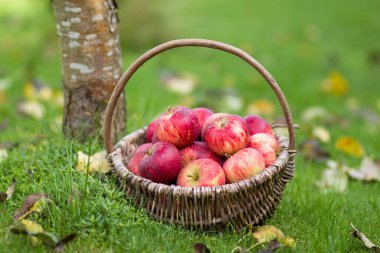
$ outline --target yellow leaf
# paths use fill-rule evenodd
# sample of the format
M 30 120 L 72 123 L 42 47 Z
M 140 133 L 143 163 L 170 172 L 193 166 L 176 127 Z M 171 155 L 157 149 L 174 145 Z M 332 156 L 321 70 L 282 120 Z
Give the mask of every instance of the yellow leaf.
M 6 97 L 4 92 L 0 90 L 0 104 L 4 103 L 6 101 Z
M 320 126 L 316 126 L 318 127 L 313 128 L 312 133 L 314 137 L 315 137 L 319 140 L 324 143 L 326 143 L 330 142 L 330 138 L 331 139 L 329 131 L 325 128 Z
M 5 149 L 0 149 L 0 163 L 5 160 L 8 156 L 7 150 Z
M 40 213 L 47 205 L 50 200 L 48 198 L 42 197 L 41 199 L 36 201 L 30 208 L 30 209 L 25 212 L 22 216 L 18 218 L 18 220 L 22 220 L 26 217 L 30 215 L 31 213 L 36 212 Z
M 346 154 L 356 157 L 362 157 L 364 153 L 364 151 L 360 143 L 355 139 L 351 137 L 347 136 L 342 136 L 344 137 L 341 137 L 337 140 L 335 145 L 336 149 Z
M 278 241 L 286 246 L 290 247 L 294 247 L 295 245 L 295 240 L 292 238 L 285 237 L 285 236 L 281 230 L 272 225 L 265 225 L 260 227 L 254 232 L 253 233 L 253 237 L 259 242 L 255 245 L 257 245 L 269 242 L 275 239 L 279 240 Z
M 97 172 L 108 173 L 111 169 L 110 165 L 107 159 L 106 158 L 106 151 L 102 151 L 98 152 L 91 156 L 89 156 L 84 153 L 80 151 L 78 153 L 78 162 L 76 166 L 76 170 L 79 172 L 82 172 L 90 174 Z
M 32 221 L 27 219 L 24 219 L 19 221 L 22 225 L 24 229 L 24 231 L 28 234 L 36 234 L 44 232 L 44 230 L 41 225 L 38 224 Z
M 35 101 L 23 101 L 25 102 L 20 102 L 17 107 L 19 113 L 23 115 L 25 115 L 33 117 L 37 119 L 41 119 L 44 115 L 44 108 L 39 102 Z
M 270 117 L 273 116 L 274 112 L 274 107 L 272 103 L 268 100 L 264 99 L 260 99 L 262 100 L 258 100 L 248 105 L 247 112 L 249 114 L 258 114 L 258 115 Z
M 334 70 L 335 71 L 330 72 L 329 76 L 323 81 L 322 85 L 322 89 L 325 93 L 334 95 L 338 96 L 342 96 L 346 95 L 349 89 L 349 86 L 347 81 L 343 75 L 339 72 Z

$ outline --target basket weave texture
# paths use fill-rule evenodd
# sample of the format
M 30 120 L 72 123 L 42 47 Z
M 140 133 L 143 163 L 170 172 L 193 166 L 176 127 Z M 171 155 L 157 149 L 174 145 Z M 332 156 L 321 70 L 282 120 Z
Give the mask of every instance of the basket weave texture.
M 178 225 L 188 228 L 194 228 L 202 230 L 213 228 L 219 228 L 224 229 L 229 226 L 239 229 L 247 225 L 257 225 L 273 215 L 281 199 L 287 183 L 293 178 L 295 169 L 294 158 L 295 135 L 293 122 L 290 110 L 284 95 L 276 82 L 265 68 L 242 50 L 220 42 L 198 39 L 183 39 L 168 42 L 154 48 L 139 57 L 127 70 L 119 81 L 111 97 L 106 111 L 104 137 L 109 160 L 118 179 L 127 196 L 132 196 L 137 207 L 145 209 L 150 216 L 156 220 Z M 217 49 L 231 53 L 243 59 L 256 69 L 266 80 L 276 94 L 284 113 L 290 137 L 277 136 L 282 149 L 274 164 L 268 167 L 261 173 L 248 179 L 235 183 L 209 187 L 184 187 L 155 183 L 148 179 L 137 176 L 128 170 L 127 165 L 134 150 L 145 142 L 145 134 L 146 128 L 139 129 L 124 137 L 113 148 L 111 140 L 111 126 L 113 112 L 118 98 L 131 77 L 144 63 L 156 55 L 169 49 L 185 46 L 199 46 Z

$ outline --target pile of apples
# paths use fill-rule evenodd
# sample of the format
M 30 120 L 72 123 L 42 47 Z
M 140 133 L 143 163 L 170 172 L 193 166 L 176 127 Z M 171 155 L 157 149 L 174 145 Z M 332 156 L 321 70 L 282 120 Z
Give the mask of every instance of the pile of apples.
M 280 146 L 273 133 L 271 126 L 263 119 L 256 115 L 250 115 L 243 118 L 239 116 L 225 113 L 214 113 L 206 108 L 191 109 L 186 107 L 177 106 L 167 109 L 169 110 L 149 124 L 146 133 L 146 143 L 138 147 L 133 153 L 128 163 L 128 169 L 136 175 L 147 178 L 156 183 L 175 184 L 179 186 L 188 187 L 214 186 L 237 182 L 251 177 L 260 173 L 268 166 L 273 164 L 280 150 Z

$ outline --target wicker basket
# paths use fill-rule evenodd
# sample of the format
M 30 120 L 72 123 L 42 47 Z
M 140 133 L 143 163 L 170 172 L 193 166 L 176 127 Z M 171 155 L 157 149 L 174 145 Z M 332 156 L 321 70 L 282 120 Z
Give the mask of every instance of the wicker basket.
M 278 84 L 264 67 L 244 51 L 229 45 L 219 42 L 200 39 L 182 39 L 167 42 L 150 50 L 137 59 L 122 76 L 114 90 L 108 105 L 105 120 L 104 137 L 109 159 L 118 178 L 126 194 L 133 197 L 136 205 L 140 208 L 144 208 L 150 216 L 157 220 L 183 226 L 187 228 L 207 229 L 217 227 L 223 229 L 229 224 L 238 229 L 248 225 L 260 224 L 266 219 L 272 216 L 282 196 L 287 182 L 291 180 L 294 174 L 295 135 L 292 117 L 286 100 Z M 265 79 L 276 94 L 284 113 L 290 138 L 278 137 L 282 150 L 274 164 L 259 174 L 248 179 L 235 183 L 220 186 L 191 188 L 155 183 L 147 179 L 134 175 L 126 167 L 133 151 L 140 145 L 145 142 L 145 128 L 140 129 L 124 137 L 113 147 L 111 140 L 111 132 L 112 116 L 117 100 L 131 77 L 145 62 L 160 53 L 173 48 L 191 46 L 206 47 L 220 50 L 230 53 L 239 57 L 256 69 Z

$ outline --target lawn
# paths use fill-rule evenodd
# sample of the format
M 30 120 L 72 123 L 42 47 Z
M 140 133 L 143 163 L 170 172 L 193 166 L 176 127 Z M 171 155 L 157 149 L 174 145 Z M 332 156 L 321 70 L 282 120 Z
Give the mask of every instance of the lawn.
M 330 153 L 330 159 L 344 163 L 351 167 L 358 167 L 361 159 L 335 149 L 335 142 L 342 136 L 354 137 L 362 146 L 366 156 L 379 160 L 380 140 L 379 136 L 380 95 L 380 4 L 377 0 L 351 1 L 237 1 L 160 1 L 156 0 L 150 8 L 160 13 L 159 22 L 149 21 L 149 12 L 131 15 L 128 3 L 121 1 L 120 20 L 124 69 L 143 52 L 160 41 L 177 38 L 198 37 L 222 41 L 242 48 L 259 60 L 276 78 L 289 102 L 295 120 L 301 127 L 297 132 L 297 146 L 310 137 L 312 127 L 319 126 L 326 128 L 331 135 L 331 140 L 321 146 Z M 208 231 L 204 232 L 191 231 L 154 221 L 133 206 L 132 200 L 125 198 L 114 177 L 97 174 L 90 176 L 76 172 L 77 152 L 93 153 L 104 148 L 100 138 L 94 138 L 85 143 L 65 139 L 60 128 L 63 109 L 59 103 L 44 100 L 45 116 L 39 120 L 18 114 L 16 107 L 23 98 L 25 84 L 36 78 L 57 92 L 62 90 L 59 47 L 55 32 L 54 18 L 48 2 L 25 0 L 11 3 L 0 3 L 0 123 L 8 119 L 8 126 L 0 131 L 0 144 L 11 143 L 14 147 L 6 147 L 9 157 L 0 163 L 0 191 L 4 191 L 11 184 L 12 178 L 16 178 L 17 184 L 13 197 L 0 205 L 0 252 L 46 252 L 50 249 L 43 245 L 33 246 L 25 236 L 10 233 L 14 211 L 19 208 L 27 195 L 40 192 L 48 194 L 53 202 L 44 213 L 31 217 L 47 230 L 61 236 L 74 232 L 78 233 L 78 238 L 66 246 L 66 252 L 193 252 L 192 245 L 197 242 L 205 243 L 212 252 L 229 252 L 237 246 L 248 248 L 256 241 L 251 237 L 244 237 L 245 233 Z M 271 122 L 282 116 L 279 105 L 270 89 L 259 75 L 242 61 L 224 53 L 202 48 L 181 48 L 164 53 L 146 64 L 135 75 L 126 89 L 128 109 L 128 127 L 125 134 L 144 126 L 170 105 L 182 104 L 192 106 L 206 105 L 216 110 L 246 115 L 255 101 L 263 100 L 273 104 L 275 110 L 264 115 Z M 376 244 L 380 245 L 380 182 L 366 183 L 350 179 L 344 192 L 322 191 L 316 184 L 326 167 L 326 163 L 306 160 L 304 153 L 298 152 L 296 159 L 296 177 L 289 184 L 274 217 L 266 222 L 280 228 L 286 235 L 296 239 L 296 247 L 292 249 L 281 248 L 278 252 L 368 252 L 357 239 L 351 238 L 351 222 Z M 180 95 L 168 90 L 160 84 L 159 75 L 163 71 L 192 73 L 198 80 L 198 85 L 190 94 Z M 335 95 L 321 91 L 322 82 L 334 71 L 338 72 L 347 81 L 349 88 L 346 94 Z M 312 106 L 323 107 L 334 120 L 307 122 L 302 116 L 304 111 Z M 128 31 L 135 36 L 146 36 L 147 44 L 138 48 L 128 36 Z M 162 36 L 153 37 L 139 31 L 139 18 L 144 19 L 142 31 L 162 31 Z M 68 202 L 71 192 L 81 192 L 81 197 L 75 202 Z M 231 104 L 220 98 L 232 93 L 236 102 Z M 126 27 L 129 21 L 138 23 L 130 32 Z M 258 247 L 251 252 L 257 252 L 262 248 Z

